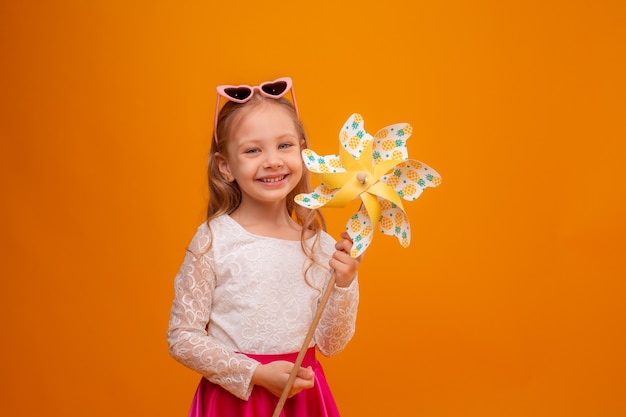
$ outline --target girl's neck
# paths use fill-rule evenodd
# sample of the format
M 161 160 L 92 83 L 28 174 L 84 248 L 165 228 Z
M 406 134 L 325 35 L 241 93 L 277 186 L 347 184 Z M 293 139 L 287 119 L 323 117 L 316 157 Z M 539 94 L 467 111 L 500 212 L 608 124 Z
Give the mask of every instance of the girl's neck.
M 273 205 L 260 207 L 256 206 L 252 207 L 242 204 L 229 216 L 249 232 L 257 235 L 288 240 L 299 240 L 301 235 L 301 227 L 290 217 L 284 204 L 280 205 Z

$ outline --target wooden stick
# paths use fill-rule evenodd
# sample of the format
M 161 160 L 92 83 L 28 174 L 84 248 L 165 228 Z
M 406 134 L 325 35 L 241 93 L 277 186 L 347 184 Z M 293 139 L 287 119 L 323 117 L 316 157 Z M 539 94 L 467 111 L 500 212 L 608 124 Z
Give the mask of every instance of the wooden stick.
M 273 417 L 279 417 L 285 402 L 295 380 L 297 374 L 314 334 L 330 295 L 334 287 L 336 278 L 334 270 L 333 270 L 328 284 L 323 294 L 312 322 L 299 353 L 294 364 L 294 367 L 284 388 L 274 412 Z

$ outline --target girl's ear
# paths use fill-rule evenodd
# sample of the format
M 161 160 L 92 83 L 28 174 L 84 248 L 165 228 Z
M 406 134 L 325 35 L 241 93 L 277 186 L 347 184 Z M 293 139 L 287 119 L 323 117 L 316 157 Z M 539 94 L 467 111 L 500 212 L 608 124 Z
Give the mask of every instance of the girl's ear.
M 215 159 L 217 163 L 218 169 L 220 173 L 224 180 L 230 182 L 234 181 L 234 177 L 231 171 L 227 160 L 224 155 L 216 151 L 215 155 Z

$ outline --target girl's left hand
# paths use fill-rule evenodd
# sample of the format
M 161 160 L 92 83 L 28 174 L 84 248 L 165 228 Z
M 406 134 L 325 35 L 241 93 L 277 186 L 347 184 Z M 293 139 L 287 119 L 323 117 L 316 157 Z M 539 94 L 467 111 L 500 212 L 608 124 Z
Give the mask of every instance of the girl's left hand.
M 348 287 L 353 281 L 356 278 L 359 266 L 362 260 L 363 254 L 356 258 L 351 257 L 350 253 L 353 243 L 349 236 L 345 231 L 340 235 L 343 239 L 337 242 L 335 246 L 336 250 L 329 262 L 330 267 L 335 271 L 336 280 L 335 284 L 339 287 Z

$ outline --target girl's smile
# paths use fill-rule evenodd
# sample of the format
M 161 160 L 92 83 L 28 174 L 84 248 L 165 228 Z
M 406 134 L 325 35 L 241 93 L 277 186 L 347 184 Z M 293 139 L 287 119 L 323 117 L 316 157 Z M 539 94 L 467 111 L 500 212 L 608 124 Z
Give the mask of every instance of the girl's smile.
M 260 181 L 264 183 L 277 183 L 282 181 L 288 176 L 286 175 L 279 175 L 281 176 L 273 177 L 269 177 L 261 178 Z

